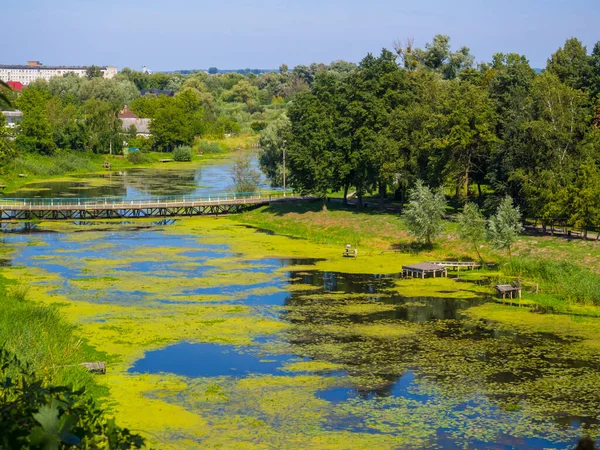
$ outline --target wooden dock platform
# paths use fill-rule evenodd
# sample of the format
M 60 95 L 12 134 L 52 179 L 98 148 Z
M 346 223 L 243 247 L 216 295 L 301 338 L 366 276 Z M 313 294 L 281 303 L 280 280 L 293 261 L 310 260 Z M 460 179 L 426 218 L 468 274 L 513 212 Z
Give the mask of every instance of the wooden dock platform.
M 516 284 L 506 284 L 504 285 L 496 285 L 495 288 L 498 296 L 504 299 L 508 298 L 513 299 L 516 295 L 520 299 L 522 295 L 522 291 L 520 285 Z
M 469 262 L 447 261 L 432 261 L 429 263 L 443 266 L 447 268 L 451 268 L 459 270 L 462 268 L 469 270 L 473 270 L 477 268 L 481 268 L 482 264 L 479 262 Z
M 402 267 L 402 276 L 411 276 L 414 278 L 426 278 L 427 276 L 435 278 L 438 276 L 443 277 L 447 277 L 447 268 L 443 265 L 426 262 L 420 263 L 411 265 L 407 265 Z

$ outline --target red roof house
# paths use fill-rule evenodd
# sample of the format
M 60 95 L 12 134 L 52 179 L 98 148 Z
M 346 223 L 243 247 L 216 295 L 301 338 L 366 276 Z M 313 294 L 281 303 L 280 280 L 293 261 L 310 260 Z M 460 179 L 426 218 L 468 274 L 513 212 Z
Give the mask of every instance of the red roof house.
M 9 87 L 15 91 L 20 92 L 21 92 L 23 88 L 23 84 L 21 82 L 15 81 L 10 81 L 6 83 Z
M 139 119 L 139 117 L 128 109 L 127 105 L 125 105 L 123 109 L 119 112 L 118 117 L 120 119 Z

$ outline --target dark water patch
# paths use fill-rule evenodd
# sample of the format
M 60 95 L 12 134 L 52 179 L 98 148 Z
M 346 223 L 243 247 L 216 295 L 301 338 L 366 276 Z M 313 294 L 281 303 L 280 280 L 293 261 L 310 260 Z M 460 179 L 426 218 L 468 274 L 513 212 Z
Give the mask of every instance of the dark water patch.
M 286 268 L 296 266 L 313 266 L 317 263 L 326 260 L 322 258 L 264 258 L 259 260 L 244 260 L 245 263 L 254 264 L 259 264 L 266 267 L 273 268 Z M 293 277 L 293 272 L 289 275 Z
M 318 287 L 322 287 L 324 291 L 333 292 L 362 293 L 369 293 L 373 294 L 391 289 L 395 286 L 395 279 L 399 278 L 399 275 L 366 274 L 352 274 L 336 272 L 306 271 L 290 271 L 291 284 L 306 284 Z
M 183 342 L 159 350 L 148 352 L 129 369 L 129 373 L 172 373 L 180 376 L 193 377 L 220 377 L 224 376 L 243 377 L 250 375 L 284 375 L 287 373 L 281 370 L 283 365 L 290 362 L 298 362 L 303 360 L 292 355 L 262 355 L 255 349 L 242 348 L 233 346 L 208 343 L 189 343 Z
M 332 403 L 339 403 L 346 402 L 353 399 L 368 400 L 375 400 L 390 397 L 401 397 L 422 402 L 427 402 L 433 398 L 431 395 L 420 393 L 415 381 L 415 375 L 412 371 L 408 371 L 403 375 L 399 377 L 394 377 L 392 382 L 379 388 L 375 388 L 367 389 L 359 387 L 335 387 L 317 392 L 317 397 Z

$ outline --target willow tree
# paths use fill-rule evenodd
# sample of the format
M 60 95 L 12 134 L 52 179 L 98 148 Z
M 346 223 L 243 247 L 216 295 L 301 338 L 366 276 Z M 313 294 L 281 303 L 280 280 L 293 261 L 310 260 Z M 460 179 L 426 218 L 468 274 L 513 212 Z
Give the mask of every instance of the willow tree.
M 513 200 L 510 196 L 506 196 L 500 203 L 495 215 L 490 218 L 488 225 L 488 236 L 495 248 L 508 251 L 509 256 L 512 256 L 512 248 L 522 230 L 521 215 L 519 208 L 513 205 Z
M 458 218 L 458 231 L 460 237 L 471 244 L 476 252 L 480 261 L 484 261 L 479 250 L 480 245 L 485 241 L 486 235 L 486 220 L 476 204 L 472 203 L 467 203 L 463 209 L 463 213 Z
M 403 220 L 408 230 L 417 240 L 424 243 L 429 247 L 431 247 L 435 238 L 439 236 L 444 230 L 444 225 L 443 221 L 447 203 L 442 190 L 433 190 L 427 186 L 419 179 L 415 186 L 409 193 L 409 202 L 402 214 Z

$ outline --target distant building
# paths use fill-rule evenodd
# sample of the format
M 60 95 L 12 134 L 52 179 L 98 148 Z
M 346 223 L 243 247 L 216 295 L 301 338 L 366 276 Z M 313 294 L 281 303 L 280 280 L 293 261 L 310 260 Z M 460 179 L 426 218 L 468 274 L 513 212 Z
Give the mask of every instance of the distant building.
M 149 128 L 150 119 L 146 118 L 140 118 L 136 114 L 132 112 L 128 109 L 126 104 L 125 107 L 119 112 L 118 117 L 122 122 L 122 127 L 123 131 L 127 132 L 132 125 L 136 128 L 136 136 L 141 137 L 150 137 L 151 135 Z
M 23 112 L 17 110 L 15 111 L 1 111 L 2 114 L 6 117 L 7 121 L 7 126 L 11 128 L 13 128 L 19 124 L 22 120 L 23 116 Z
M 81 77 L 85 77 L 90 66 L 47 66 L 42 64 L 38 61 L 30 61 L 25 65 L 0 65 L 0 80 L 7 82 L 18 82 L 25 86 L 38 79 L 42 79 L 49 80 L 54 77 L 63 76 L 69 73 L 73 73 Z M 104 78 L 112 78 L 118 74 L 118 67 L 108 66 L 98 66 Z

